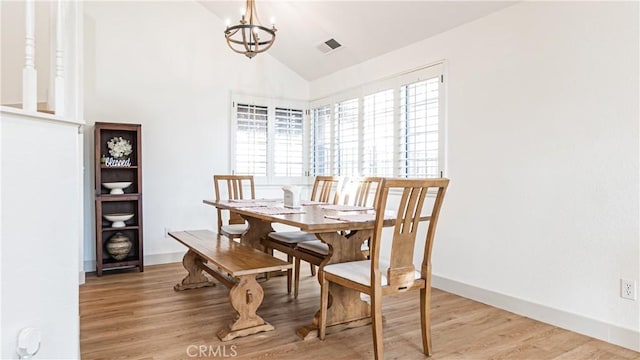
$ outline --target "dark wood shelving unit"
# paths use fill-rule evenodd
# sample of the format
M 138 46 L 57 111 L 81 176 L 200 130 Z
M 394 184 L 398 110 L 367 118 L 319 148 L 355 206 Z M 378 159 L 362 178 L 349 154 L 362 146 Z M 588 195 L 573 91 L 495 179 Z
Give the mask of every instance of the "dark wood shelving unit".
M 142 174 L 141 131 L 141 124 L 129 124 L 97 122 L 95 126 L 94 138 L 95 142 L 94 158 L 95 170 L 95 204 L 96 226 L 96 271 L 98 276 L 102 276 L 104 270 L 120 268 L 138 268 L 141 273 L 144 269 L 143 258 Z M 111 139 L 119 137 L 131 143 L 132 153 L 125 156 L 129 161 L 130 166 L 108 166 L 101 162 L 103 156 L 110 157 L 108 143 Z M 106 245 L 110 238 L 119 232 L 128 237 L 132 244 L 131 249 L 124 259 L 117 260 L 107 253 Z M 112 222 L 105 219 L 103 215 L 119 213 L 133 214 L 132 218 L 126 221 L 124 227 L 113 227 Z M 131 182 L 131 185 L 124 189 L 122 194 L 113 194 L 102 184 L 112 182 Z

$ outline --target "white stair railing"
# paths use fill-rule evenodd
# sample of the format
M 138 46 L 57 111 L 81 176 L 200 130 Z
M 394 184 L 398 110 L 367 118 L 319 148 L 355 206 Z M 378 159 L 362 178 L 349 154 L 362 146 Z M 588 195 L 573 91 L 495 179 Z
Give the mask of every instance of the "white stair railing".
M 35 4 L 34 0 L 26 0 L 25 5 L 25 62 L 22 77 L 23 86 L 22 97 L 22 108 L 26 111 L 37 111 L 37 73 L 35 67 Z
M 50 27 L 51 33 L 48 39 L 51 43 L 50 66 L 49 89 L 46 110 L 52 110 L 56 116 L 67 116 L 65 109 L 66 105 L 65 92 L 65 66 L 68 60 L 65 56 L 65 43 L 69 34 L 64 31 L 69 28 L 65 22 L 66 13 L 70 11 L 71 20 L 75 22 L 74 15 L 77 15 L 78 3 L 72 3 L 73 9 L 69 9 L 69 2 L 62 0 L 47 4 L 51 7 Z M 38 112 L 38 77 L 35 65 L 36 45 L 35 33 L 36 23 L 36 0 L 25 0 L 25 52 L 22 76 L 22 110 L 30 112 Z M 74 49 L 77 53 L 77 44 L 73 44 Z
M 65 87 L 64 76 L 64 63 L 63 42 L 64 36 L 63 32 L 64 26 L 64 8 L 63 10 L 64 2 L 62 1 L 58 1 L 56 7 L 55 31 L 56 35 L 55 38 L 55 75 L 53 88 L 54 98 L 54 110 L 56 115 L 60 116 L 64 116 L 65 110 L 65 100 L 64 91 Z

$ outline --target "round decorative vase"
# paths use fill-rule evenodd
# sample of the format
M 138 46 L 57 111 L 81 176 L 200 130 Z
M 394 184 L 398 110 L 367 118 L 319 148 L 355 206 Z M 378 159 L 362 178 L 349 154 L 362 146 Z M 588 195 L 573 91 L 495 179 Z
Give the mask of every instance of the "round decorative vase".
M 122 233 L 118 232 L 108 239 L 106 243 L 106 250 L 109 255 L 114 259 L 119 261 L 125 259 L 129 253 L 132 247 L 132 241 Z

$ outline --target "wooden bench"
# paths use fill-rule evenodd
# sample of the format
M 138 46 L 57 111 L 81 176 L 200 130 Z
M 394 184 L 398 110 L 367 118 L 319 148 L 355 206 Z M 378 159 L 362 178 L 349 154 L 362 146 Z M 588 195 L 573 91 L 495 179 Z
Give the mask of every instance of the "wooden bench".
M 217 335 L 223 341 L 260 332 L 274 330 L 272 326 L 255 313 L 262 302 L 264 295 L 262 287 L 256 280 L 256 275 L 272 271 L 281 271 L 293 268 L 291 264 L 248 246 L 236 242 L 207 230 L 196 230 L 193 231 L 170 232 L 169 235 L 184 245 L 189 249 L 183 259 L 183 265 L 189 274 L 179 284 L 174 285 L 174 290 L 179 291 L 216 285 L 204 275 L 203 271 L 208 273 L 229 289 L 229 300 L 237 315 L 233 323 L 219 331 Z

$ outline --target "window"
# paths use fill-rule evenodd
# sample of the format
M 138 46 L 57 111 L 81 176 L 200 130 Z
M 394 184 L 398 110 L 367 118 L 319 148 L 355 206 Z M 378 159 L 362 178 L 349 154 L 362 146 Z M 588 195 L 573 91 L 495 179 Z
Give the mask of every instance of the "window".
M 364 97 L 364 112 L 363 117 L 364 121 L 363 132 L 363 162 L 362 175 L 371 176 L 394 176 L 394 98 L 394 91 L 391 89 L 372 94 Z
M 335 105 L 335 128 L 334 132 L 335 136 L 336 151 L 335 156 L 335 171 L 336 175 L 358 175 L 359 171 L 358 136 L 358 99 L 353 99 L 344 101 Z
M 330 105 L 329 105 L 313 109 L 311 131 L 311 149 L 310 153 L 312 157 L 310 160 L 311 164 L 312 173 L 316 175 L 331 175 L 331 170 L 329 166 L 331 162 L 331 133 L 330 129 L 331 113 Z
M 233 108 L 234 120 L 232 125 L 233 139 L 231 155 L 232 173 L 253 175 L 258 178 L 262 177 L 264 180 L 256 179 L 257 182 L 269 182 L 276 177 L 282 177 L 293 181 L 303 176 L 307 168 L 306 133 L 304 110 L 306 104 L 289 101 L 281 101 L 247 96 L 235 95 L 233 99 Z M 283 181 L 279 179 L 275 182 L 282 183 Z
M 300 176 L 304 173 L 303 166 L 303 141 L 304 137 L 303 132 L 303 111 L 294 109 L 275 108 L 275 131 L 274 154 L 274 176 Z
M 419 177 L 440 177 L 444 169 L 444 91 L 443 63 L 425 68 L 373 83 L 356 90 L 360 95 L 353 96 L 353 90 L 347 94 L 337 94 L 335 98 L 327 98 L 312 103 L 311 120 L 311 171 L 313 175 L 326 175 L 329 168 L 333 174 L 352 176 Z
M 401 91 L 400 111 L 401 119 L 400 124 L 401 130 L 400 175 L 406 177 L 437 177 L 439 173 L 439 149 L 438 145 L 439 115 L 438 103 L 439 93 L 439 78 L 432 78 L 428 80 L 402 86 Z
M 255 176 L 267 176 L 267 147 L 268 135 L 267 130 L 268 126 L 267 107 L 244 104 L 237 104 L 236 109 L 236 119 L 237 123 L 236 132 L 236 161 L 235 172 L 238 174 L 251 174 Z

